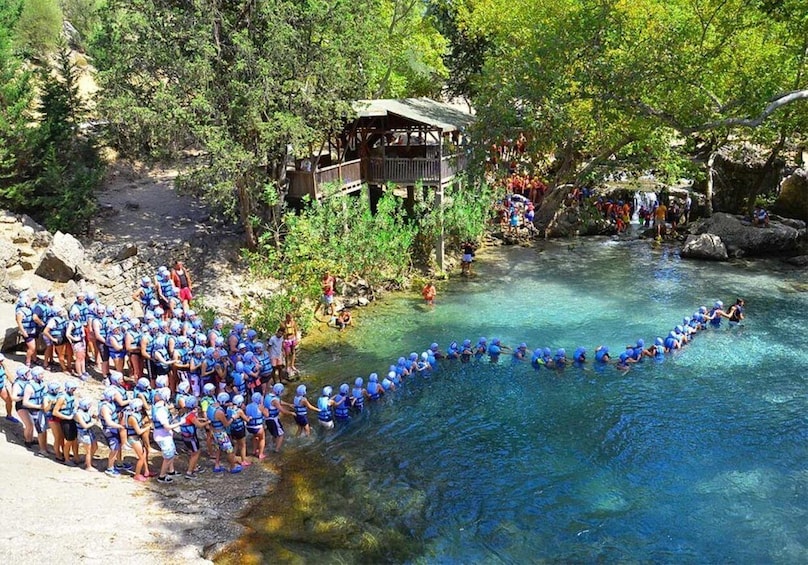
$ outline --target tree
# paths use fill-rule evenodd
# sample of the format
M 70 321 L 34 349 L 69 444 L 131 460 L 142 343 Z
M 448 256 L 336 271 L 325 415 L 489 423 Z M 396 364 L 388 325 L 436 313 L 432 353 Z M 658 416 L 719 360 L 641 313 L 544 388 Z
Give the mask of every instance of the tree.
M 99 108 L 110 123 L 112 143 L 126 153 L 163 157 L 191 147 L 203 151 L 195 169 L 181 178 L 181 186 L 198 189 L 212 203 L 244 225 L 247 247 L 254 249 L 264 228 L 279 235 L 285 193 L 287 164 L 292 156 L 316 154 L 328 133 L 341 129 L 344 119 L 352 113 L 351 101 L 364 97 L 385 82 L 379 64 L 379 0 L 336 0 L 328 2 L 299 2 L 291 0 L 232 2 L 206 0 L 190 3 L 170 3 L 147 0 L 111 0 L 94 51 L 103 89 Z M 395 61 L 390 61 L 386 92 L 392 92 L 394 78 L 401 72 Z
M 804 2 L 793 0 L 766 3 L 749 0 L 638 0 L 634 2 L 591 2 L 584 0 L 482 0 L 466 18 L 465 24 L 474 30 L 488 31 L 496 45 L 485 63 L 481 90 L 475 101 L 481 140 L 502 140 L 525 132 L 537 166 L 548 176 L 551 185 L 580 182 L 608 169 L 608 165 L 679 173 L 688 155 L 698 147 L 719 143 L 731 133 L 772 146 L 782 135 L 797 136 L 806 119 L 805 105 L 797 106 L 800 94 L 787 94 L 804 89 L 807 26 Z
M 57 0 L 24 0 L 22 10 L 15 27 L 15 31 L 20 45 L 26 52 L 35 57 L 42 57 L 50 53 L 57 45 L 62 29 L 63 16 Z
M 39 71 L 41 88 L 39 112 L 41 116 L 39 126 L 34 132 L 33 161 L 37 175 L 33 183 L 34 189 L 27 206 L 31 214 L 38 218 L 52 231 L 58 230 L 76 233 L 85 231 L 96 209 L 94 194 L 103 174 L 103 166 L 92 138 L 81 129 L 81 122 L 86 113 L 85 104 L 79 93 L 77 69 L 71 61 L 69 49 L 63 44 L 59 49 L 55 69 L 43 69 Z
M 8 27 L 14 23 L 14 15 L 0 12 L 4 19 L 0 23 L 0 207 L 15 210 L 22 208 L 28 200 L 33 189 L 33 184 L 27 166 L 29 158 L 31 129 L 28 125 L 32 118 L 30 110 L 33 104 L 33 89 L 30 72 L 23 69 L 21 60 L 14 56 Z

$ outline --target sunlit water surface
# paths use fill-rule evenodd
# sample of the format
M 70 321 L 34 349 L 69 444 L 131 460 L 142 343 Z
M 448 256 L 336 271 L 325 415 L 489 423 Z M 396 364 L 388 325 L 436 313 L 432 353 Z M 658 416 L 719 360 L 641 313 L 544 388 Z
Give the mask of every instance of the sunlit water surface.
M 616 561 L 778 563 L 808 563 L 808 433 L 806 395 L 808 293 L 794 291 L 805 285 L 805 276 L 770 263 L 718 264 L 680 260 L 673 250 L 643 242 L 618 243 L 607 240 L 544 250 L 514 248 L 493 252 L 475 264 L 475 275 L 440 286 L 436 308 L 429 311 L 416 296 L 389 299 L 370 313 L 361 312 L 357 327 L 340 335 L 336 346 L 303 353 L 312 384 L 351 382 L 358 375 L 384 371 L 399 356 L 423 351 L 430 342 L 499 337 L 505 344 L 589 349 L 590 357 L 599 343 L 617 352 L 642 337 L 648 344 L 702 305 L 721 298 L 727 305 L 740 295 L 747 300 L 747 319 L 742 326 L 702 332 L 693 343 L 660 363 L 645 362 L 624 375 L 612 368 L 538 372 L 505 356 L 499 364 L 444 362 L 430 379 L 415 378 L 339 431 L 307 442 L 291 439 L 285 449 L 338 465 L 350 466 L 369 491 L 393 498 L 405 492 L 419 494 L 418 520 L 404 524 L 414 548 L 407 560 L 430 563 L 521 563 L 543 561 Z M 297 540 L 292 552 L 305 557 L 323 556 Z M 334 553 L 342 560 L 363 560 L 360 553 Z M 390 528 L 402 528 L 398 516 L 390 516 Z

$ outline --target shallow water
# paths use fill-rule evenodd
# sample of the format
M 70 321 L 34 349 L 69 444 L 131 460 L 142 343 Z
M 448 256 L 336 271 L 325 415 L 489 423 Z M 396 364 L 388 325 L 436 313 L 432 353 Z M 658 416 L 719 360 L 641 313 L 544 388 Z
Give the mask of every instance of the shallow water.
M 311 384 L 349 382 L 374 370 L 380 373 L 399 356 L 424 350 L 430 342 L 499 337 L 505 344 L 589 349 L 605 343 L 615 353 L 642 337 L 648 344 L 702 305 L 721 299 L 728 305 L 739 295 L 747 300 L 747 321 L 739 327 L 702 332 L 694 342 L 661 363 L 645 362 L 624 375 L 611 368 L 600 370 L 537 371 L 504 357 L 500 364 L 445 362 L 430 379 L 415 378 L 340 431 L 312 440 L 290 440 L 284 456 L 295 478 L 313 464 L 319 471 L 303 488 L 268 502 L 248 520 L 259 532 L 251 549 L 276 558 L 350 562 L 374 560 L 450 563 L 569 561 L 753 562 L 808 563 L 808 461 L 805 387 L 808 358 L 804 344 L 808 295 L 792 290 L 806 277 L 765 262 L 724 264 L 681 261 L 673 250 L 644 243 L 603 241 L 550 247 L 544 252 L 521 248 L 497 250 L 475 264 L 475 275 L 440 286 L 436 309 L 427 309 L 416 296 L 392 299 L 360 318 L 358 326 L 339 336 L 337 345 L 304 352 Z M 294 505 L 305 507 L 295 526 L 282 520 Z

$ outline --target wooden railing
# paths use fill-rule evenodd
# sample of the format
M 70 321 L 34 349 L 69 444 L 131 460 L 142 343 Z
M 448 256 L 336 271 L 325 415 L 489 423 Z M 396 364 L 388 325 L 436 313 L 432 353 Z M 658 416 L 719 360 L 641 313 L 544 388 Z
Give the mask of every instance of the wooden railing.
M 460 153 L 455 155 L 445 156 L 441 159 L 415 158 L 410 159 L 400 158 L 371 158 L 368 169 L 369 182 L 379 183 L 390 182 L 401 184 L 411 184 L 419 181 L 427 183 L 436 183 L 445 182 L 453 177 L 457 172 L 465 169 L 465 155 Z
M 358 159 L 320 169 L 313 172 L 299 171 L 289 171 L 290 183 L 290 196 L 301 197 L 305 195 L 318 198 L 322 196 L 321 185 L 328 183 L 336 183 L 346 190 L 355 189 L 364 182 L 383 184 L 389 182 L 398 184 L 431 183 L 445 183 L 466 167 L 466 156 L 462 153 L 436 158 L 370 158 L 367 162 L 367 178 L 362 177 L 362 161 Z
M 361 160 L 358 159 L 319 169 L 315 173 L 315 179 L 318 187 L 326 183 L 334 183 L 341 184 L 347 187 L 357 184 L 361 184 L 362 180 L 361 171 Z

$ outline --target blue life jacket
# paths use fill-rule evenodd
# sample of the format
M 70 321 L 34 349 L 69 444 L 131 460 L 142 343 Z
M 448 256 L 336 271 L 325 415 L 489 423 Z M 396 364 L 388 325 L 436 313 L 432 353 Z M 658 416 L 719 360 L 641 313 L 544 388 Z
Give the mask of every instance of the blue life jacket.
M 156 298 L 156 293 L 154 287 L 150 285 L 151 286 L 145 287 L 141 286 L 142 293 L 140 299 L 145 311 L 149 309 L 151 301 Z
M 163 296 L 167 299 L 174 296 L 174 289 L 173 284 L 169 276 L 165 276 L 157 275 L 158 282 Z
M 244 373 L 234 371 L 232 374 L 233 384 L 238 391 L 242 395 L 246 395 L 247 386 L 245 377 Z
M 180 433 L 184 439 L 192 439 L 196 437 L 197 428 L 195 424 L 183 420 L 180 426 Z
M 33 315 L 33 311 L 30 307 L 26 306 L 22 306 L 18 308 L 16 313 L 22 313 L 21 326 L 29 336 L 36 336 L 37 325 L 34 321 Z
M 59 397 L 59 394 L 52 394 L 48 392 L 44 395 L 43 400 L 43 405 L 46 404 L 48 405 L 48 409 L 45 410 L 46 418 L 52 418 L 53 414 L 53 408 L 55 404 Z
M 347 395 L 339 393 L 334 398 L 336 404 L 334 408 L 335 408 L 335 416 L 337 419 L 344 420 L 350 418 L 349 412 L 349 408 L 350 408 Z
M 53 326 L 50 330 L 50 334 L 52 338 L 54 343 L 58 345 L 62 343 L 64 339 L 66 332 L 68 320 L 57 315 L 52 318 L 54 322 Z
M 365 398 L 363 389 L 360 387 L 353 387 L 351 395 L 353 399 L 353 405 L 354 409 L 358 411 L 362 411 L 364 406 L 364 402 Z
M 33 390 L 29 398 L 29 402 L 32 404 L 39 405 L 41 406 L 45 392 L 46 388 L 44 384 L 32 380 L 27 382 L 27 385 Z
M 367 390 L 371 400 L 378 400 L 381 396 L 381 392 L 379 391 L 380 387 L 377 382 L 369 382 L 367 386 Z
M 234 418 L 238 411 L 239 410 L 233 407 L 229 407 L 227 411 L 227 417 L 232 420 L 230 427 L 230 432 L 240 432 L 245 429 L 245 421 L 240 418 Z
M 262 376 L 266 376 L 271 374 L 273 369 L 270 356 L 267 352 L 265 352 L 258 356 L 259 366 L 259 374 Z
M 333 419 L 331 411 L 329 404 L 329 400 L 330 400 L 328 396 L 321 396 L 318 400 L 318 407 L 320 411 L 318 414 L 318 420 L 325 422 L 329 422 Z
M 216 419 L 216 413 L 220 410 L 224 410 L 220 407 L 215 404 L 211 404 L 208 408 L 206 412 L 207 417 L 211 424 L 214 430 L 219 431 L 223 431 L 225 427 L 224 424 Z
M 264 423 L 264 417 L 262 412 L 258 404 L 254 403 L 251 403 L 246 406 L 245 410 L 245 414 L 248 416 L 249 420 L 247 423 L 248 428 L 252 429 L 256 429 L 261 427 Z
M 293 401 L 295 414 L 297 416 L 306 416 L 308 408 L 304 403 L 303 405 L 304 396 L 295 396 Z
M 125 415 L 126 420 L 126 424 L 125 424 L 127 435 L 131 437 L 135 437 L 138 435 L 134 427 L 130 423 L 130 416 L 133 416 L 137 422 L 138 427 L 142 427 L 143 412 L 127 412 Z
M 108 426 L 107 422 L 101 415 L 102 408 L 105 406 L 108 407 L 110 415 L 110 420 L 115 423 L 118 423 L 118 409 L 117 405 L 113 402 L 102 400 L 99 404 L 98 408 L 99 416 L 101 421 L 101 425 L 104 430 L 109 430 L 117 432 L 117 429 Z
M 76 398 L 74 395 L 64 394 L 65 400 L 64 405 L 60 411 L 61 414 L 66 415 L 66 418 L 62 419 L 70 419 L 74 416 L 75 412 L 75 404 Z
M 277 405 L 275 405 L 273 401 L 276 400 L 280 401 L 279 397 L 272 392 L 265 397 L 264 402 L 264 406 L 268 411 L 268 418 L 275 418 L 279 416 L 280 410 Z
M 159 430 L 164 428 L 163 424 L 159 421 L 158 417 L 158 413 L 160 409 L 165 410 L 167 416 L 170 421 L 170 413 L 165 405 L 158 406 L 156 405 L 152 405 L 151 414 L 152 424 L 154 430 Z

